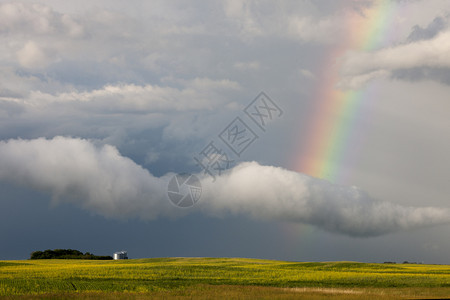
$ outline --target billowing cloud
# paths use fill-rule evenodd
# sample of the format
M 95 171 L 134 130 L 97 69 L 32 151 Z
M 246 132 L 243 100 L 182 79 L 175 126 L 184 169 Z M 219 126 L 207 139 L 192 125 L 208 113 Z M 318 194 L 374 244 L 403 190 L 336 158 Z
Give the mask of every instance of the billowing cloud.
M 146 84 L 145 86 L 130 84 L 107 85 L 99 89 L 88 91 L 77 91 L 53 94 L 36 91 L 30 92 L 29 98 L 22 101 L 23 105 L 44 108 L 53 105 L 64 105 L 77 106 L 81 109 L 91 111 L 97 111 L 98 114 L 102 109 L 105 113 L 112 112 L 137 112 L 142 113 L 147 112 L 172 111 L 201 110 L 210 109 L 217 105 L 220 101 L 216 91 L 236 90 L 240 88 L 238 83 L 227 80 L 222 80 L 216 81 L 206 78 L 197 78 L 184 84 L 187 87 L 183 89 Z
M 220 214 L 227 212 L 235 214 L 245 214 L 257 219 L 273 219 L 311 224 L 328 231 L 354 236 L 374 236 L 384 234 L 403 229 L 408 229 L 450 222 L 450 210 L 431 207 L 406 207 L 389 202 L 377 201 L 356 187 L 350 187 L 335 185 L 327 181 L 313 178 L 303 174 L 271 166 L 262 166 L 255 162 L 247 162 L 237 166 L 229 172 L 220 177 L 213 184 L 209 181 L 202 181 L 205 188 L 205 201 L 204 205 L 209 212 Z
M 6 89 L 0 91 L 0 135 L 8 135 L 7 130 L 11 133 L 26 128 L 26 138 L 33 138 L 43 136 L 52 137 L 58 135 L 73 135 L 99 139 L 110 139 L 122 135 L 121 139 L 111 143 L 118 147 L 132 139 L 133 133 L 158 129 L 162 133 L 154 137 L 151 143 L 158 144 L 157 138 L 176 140 L 190 138 L 202 138 L 219 129 L 209 124 L 211 118 L 218 120 L 217 114 L 236 111 L 241 106 L 235 100 L 235 94 L 242 88 L 238 83 L 227 79 L 215 80 L 208 78 L 195 78 L 191 80 L 168 81 L 162 85 L 150 84 L 109 84 L 97 89 L 86 91 L 74 89 L 66 92 L 47 92 L 39 90 L 33 90 L 24 95 L 16 94 Z M 11 135 L 25 137 L 19 133 Z M 34 133 L 35 129 L 39 129 L 39 133 Z M 148 134 L 145 139 L 152 139 Z
M 213 182 L 211 178 L 198 173 L 203 187 L 202 198 L 192 211 L 200 211 L 209 215 L 222 216 L 229 214 L 244 215 L 260 220 L 276 220 L 311 224 L 328 231 L 354 236 L 375 236 L 399 230 L 433 225 L 450 223 L 450 212 L 446 209 L 431 207 L 406 207 L 393 203 L 374 200 L 358 188 L 334 185 L 329 182 L 309 177 L 303 174 L 272 166 L 263 166 L 255 162 L 245 162 L 224 173 Z M 176 208 L 170 205 L 166 195 L 168 180 L 174 175 L 169 173 L 161 177 L 155 177 L 148 171 L 122 155 L 112 145 L 95 146 L 93 142 L 82 139 L 63 137 L 56 137 L 50 140 L 41 138 L 32 140 L 12 140 L 0 142 L 0 179 L 45 191 L 51 194 L 54 202 L 72 202 L 90 211 L 109 217 L 120 218 L 138 217 L 145 220 L 186 214 L 190 211 Z
M 136 164 L 131 160 L 120 155 L 116 148 L 108 145 L 97 147 L 87 140 L 61 137 L 56 137 L 51 140 L 42 139 L 26 140 L 12 140 L 0 143 L 0 178 L 50 193 L 55 202 L 74 202 L 87 209 L 108 217 L 125 218 L 135 216 L 139 216 L 151 219 L 164 212 L 168 207 L 164 200 L 164 180 L 153 176 L 146 170 Z
M 396 70 L 401 70 L 425 67 L 432 68 L 450 68 L 450 57 L 448 54 L 450 51 L 450 31 L 446 31 L 438 34 L 432 39 L 418 41 L 387 48 L 371 52 L 350 52 L 344 57 L 341 72 L 342 77 L 341 86 L 352 88 L 358 88 L 357 84 L 363 83 L 370 79 L 390 74 Z

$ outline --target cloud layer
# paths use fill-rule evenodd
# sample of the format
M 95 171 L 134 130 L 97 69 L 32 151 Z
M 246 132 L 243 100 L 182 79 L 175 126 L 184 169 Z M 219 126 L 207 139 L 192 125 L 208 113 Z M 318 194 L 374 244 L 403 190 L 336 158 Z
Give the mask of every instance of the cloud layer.
M 448 209 L 429 207 L 407 207 L 392 203 L 374 200 L 358 188 L 334 185 L 326 181 L 312 178 L 303 174 L 276 167 L 259 165 L 255 162 L 245 162 L 219 176 L 215 182 L 210 178 L 198 173 L 203 187 L 202 200 L 191 210 L 178 209 L 170 204 L 166 195 L 168 180 L 174 175 L 169 173 L 161 177 L 155 177 L 145 169 L 120 154 L 117 149 L 109 145 L 95 146 L 93 142 L 83 139 L 63 137 L 56 137 L 52 139 L 12 140 L 0 142 L 0 180 L 31 187 L 48 192 L 55 202 L 70 202 L 103 216 L 117 218 L 138 218 L 150 220 L 160 217 L 173 217 L 182 215 L 192 211 L 200 211 L 209 215 L 222 216 L 229 214 L 249 216 L 258 220 L 277 220 L 310 224 L 326 230 L 352 236 L 375 236 L 401 230 L 450 223 L 450 213 Z
M 390 76 L 395 71 L 421 68 L 442 69 L 450 69 L 450 59 L 448 54 L 450 50 L 450 31 L 445 28 L 445 24 L 442 18 L 437 18 L 425 29 L 416 26 L 405 43 L 370 52 L 358 51 L 349 52 L 343 58 L 341 73 L 342 78 L 340 84 L 342 87 L 355 89 L 373 78 Z
M 164 181 L 151 175 L 148 171 L 137 165 L 131 160 L 120 155 L 116 148 L 108 145 L 96 147 L 87 140 L 61 137 L 56 137 L 50 140 L 43 139 L 25 140 L 12 140 L 0 143 L 0 178 L 9 181 L 51 193 L 54 202 L 70 202 L 75 203 L 86 209 L 108 217 L 124 218 L 138 216 L 151 219 L 166 211 L 164 210 L 169 207 L 159 200 L 164 199 L 164 191 L 166 187 Z

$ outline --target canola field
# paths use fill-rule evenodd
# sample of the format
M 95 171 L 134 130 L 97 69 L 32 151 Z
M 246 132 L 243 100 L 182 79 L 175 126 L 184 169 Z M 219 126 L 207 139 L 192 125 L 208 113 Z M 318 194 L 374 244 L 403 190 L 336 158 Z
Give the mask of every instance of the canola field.
M 233 258 L 154 258 L 113 261 L 75 260 L 40 260 L 0 261 L 0 298 L 37 299 L 52 299 L 71 298 L 98 299 L 106 297 L 113 299 L 125 299 L 168 298 L 181 299 L 194 297 L 207 299 L 218 298 L 303 299 L 328 299 L 333 298 L 340 299 L 401 298 L 414 299 L 436 297 L 450 299 L 450 265 L 394 264 L 377 264 L 346 262 L 292 262 L 268 260 Z

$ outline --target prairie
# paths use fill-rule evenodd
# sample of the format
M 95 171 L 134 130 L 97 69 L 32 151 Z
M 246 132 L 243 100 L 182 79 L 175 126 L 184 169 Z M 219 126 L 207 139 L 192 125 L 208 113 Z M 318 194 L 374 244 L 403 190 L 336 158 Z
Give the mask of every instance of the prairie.
M 380 264 L 349 262 L 298 262 L 237 258 L 153 258 L 115 261 L 69 260 L 40 260 L 0 261 L 0 298 L 35 299 L 56 299 L 67 298 L 98 299 L 106 297 L 113 299 L 127 299 L 164 298 L 181 299 L 193 297 L 203 299 L 218 298 L 303 299 L 392 299 L 405 298 L 409 299 L 450 297 L 450 265 L 398 264 Z

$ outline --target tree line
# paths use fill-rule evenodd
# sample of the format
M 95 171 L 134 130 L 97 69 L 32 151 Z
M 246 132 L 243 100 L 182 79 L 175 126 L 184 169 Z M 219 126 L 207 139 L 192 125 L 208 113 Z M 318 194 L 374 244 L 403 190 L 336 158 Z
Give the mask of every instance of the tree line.
M 56 249 L 52 250 L 48 249 L 44 251 L 35 251 L 31 253 L 30 259 L 81 259 L 104 260 L 111 260 L 114 259 L 110 256 L 99 256 L 92 254 L 88 252 L 84 253 L 80 251 L 71 249 Z

